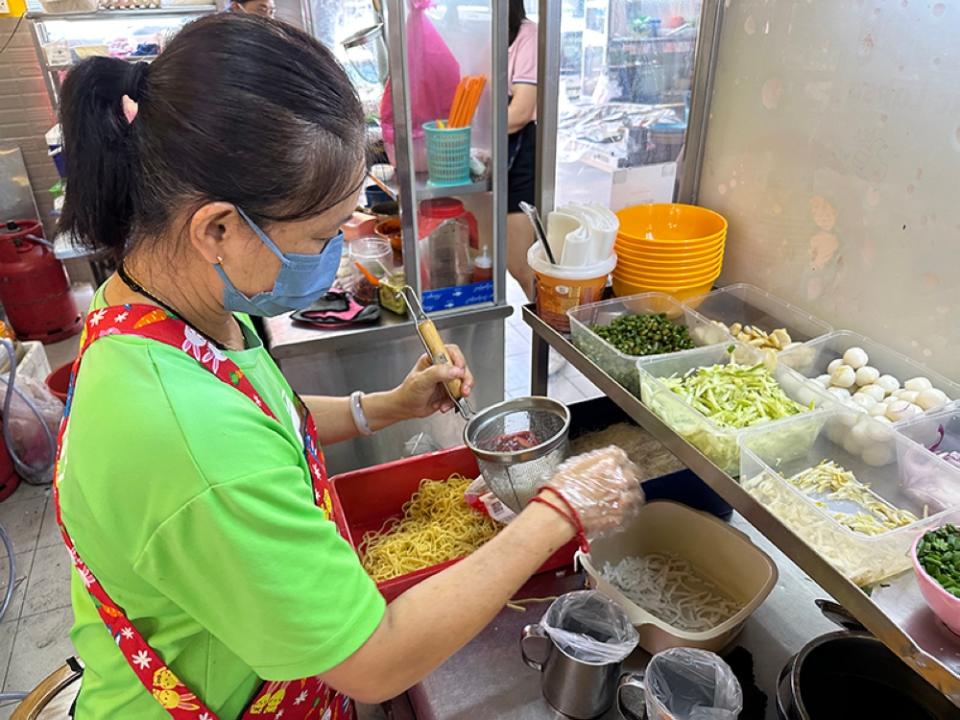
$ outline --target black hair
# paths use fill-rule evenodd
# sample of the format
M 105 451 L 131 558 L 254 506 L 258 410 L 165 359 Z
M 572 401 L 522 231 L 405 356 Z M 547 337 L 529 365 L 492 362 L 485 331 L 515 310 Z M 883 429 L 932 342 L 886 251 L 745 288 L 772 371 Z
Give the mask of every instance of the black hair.
M 241 207 L 258 224 L 305 219 L 329 210 L 360 189 L 366 148 L 364 114 L 354 88 L 333 55 L 319 42 L 291 26 L 261 17 L 233 14 L 206 16 L 182 28 L 152 65 L 98 57 L 81 62 L 67 77 L 62 87 L 61 114 L 68 181 L 59 231 L 71 232 L 84 245 L 121 257 L 133 242 L 161 236 L 169 227 L 174 212 L 211 201 L 226 201 Z M 126 120 L 121 102 L 125 94 L 138 103 L 140 109 L 132 123 Z
M 513 45 L 517 37 L 522 23 L 527 17 L 525 9 L 524 0 L 510 0 L 509 7 L 509 40 L 508 45 Z

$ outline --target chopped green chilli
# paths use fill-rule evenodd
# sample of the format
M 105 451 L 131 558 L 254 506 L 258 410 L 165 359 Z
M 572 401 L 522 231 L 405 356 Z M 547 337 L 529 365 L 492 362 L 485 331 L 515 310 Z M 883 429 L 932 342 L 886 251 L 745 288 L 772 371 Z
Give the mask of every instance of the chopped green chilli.
M 924 570 L 948 592 L 960 599 L 960 529 L 950 523 L 938 529 L 926 533 L 918 544 L 917 549 L 917 557 Z
M 681 397 L 695 409 L 721 427 L 740 429 L 762 422 L 780 419 L 800 414 L 814 408 L 804 406 L 790 398 L 779 385 L 771 372 L 761 364 L 750 366 L 732 363 L 723 365 L 695 368 L 682 377 L 663 378 L 662 382 L 673 392 Z
M 664 313 L 647 315 L 622 315 L 608 325 L 593 325 L 591 330 L 622 353 L 633 356 L 645 356 L 662 354 L 695 348 L 687 327 L 671 322 Z

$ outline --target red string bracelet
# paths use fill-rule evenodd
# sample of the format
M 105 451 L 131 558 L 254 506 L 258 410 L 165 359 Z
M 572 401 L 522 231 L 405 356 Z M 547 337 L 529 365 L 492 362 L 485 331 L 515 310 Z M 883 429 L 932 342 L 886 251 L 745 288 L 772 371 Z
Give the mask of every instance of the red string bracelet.
M 535 496 L 529 501 L 532 503 L 540 503 L 552 509 L 567 521 L 574 529 L 575 533 L 579 533 L 578 525 L 575 520 L 571 517 L 562 509 L 545 498 L 539 496 Z
M 590 546 L 586 536 L 584 527 L 578 513 L 567 499 L 559 491 L 552 487 L 548 486 L 544 486 L 538 489 L 538 493 L 542 493 L 544 490 L 551 492 L 566 508 L 568 512 L 563 513 L 566 518 L 574 524 L 581 550 L 586 553 L 589 552 Z

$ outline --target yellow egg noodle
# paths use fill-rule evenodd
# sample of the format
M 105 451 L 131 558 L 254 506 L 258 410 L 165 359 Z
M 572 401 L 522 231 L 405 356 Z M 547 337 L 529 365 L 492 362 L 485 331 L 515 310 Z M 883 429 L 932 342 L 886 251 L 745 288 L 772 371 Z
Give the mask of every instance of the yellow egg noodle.
M 464 499 L 464 494 L 472 479 L 454 473 L 446 481 L 422 480 L 418 490 L 403 507 L 403 518 L 390 518 L 379 530 L 365 533 L 359 546 L 359 552 L 364 568 L 377 583 L 470 554 L 497 534 L 499 527 L 493 520 L 470 507 Z

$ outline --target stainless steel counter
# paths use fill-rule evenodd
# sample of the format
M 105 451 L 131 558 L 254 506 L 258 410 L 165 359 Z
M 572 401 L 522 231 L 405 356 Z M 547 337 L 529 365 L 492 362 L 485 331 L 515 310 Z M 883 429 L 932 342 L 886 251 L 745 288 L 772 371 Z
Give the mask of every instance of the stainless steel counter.
M 411 321 L 383 310 L 379 324 L 363 325 L 333 330 L 326 330 L 293 323 L 289 314 L 264 319 L 264 325 L 271 354 L 277 361 L 319 353 L 347 349 L 352 350 L 380 346 L 393 340 L 416 337 L 416 331 Z M 453 327 L 505 319 L 513 313 L 512 305 L 491 305 L 475 308 L 462 308 L 451 312 L 430 314 L 440 333 Z
M 528 606 L 523 614 L 507 608 L 476 638 L 406 696 L 418 720 L 475 720 L 479 718 L 494 718 L 506 720 L 551 720 L 562 717 L 541 698 L 539 674 L 525 666 L 520 657 L 518 641 L 522 627 L 538 621 L 549 603 Z M 735 643 L 752 654 L 756 685 L 768 697 L 764 719 L 776 720 L 775 687 L 780 668 L 811 638 L 838 628 L 822 617 L 814 604 L 815 599 L 826 596 L 812 580 L 744 520 L 736 515 L 731 523 L 746 533 L 775 560 L 780 571 L 778 584 L 767 600 L 749 620 Z M 518 594 L 517 598 L 550 596 L 581 588 L 584 582 L 583 575 L 568 572 L 559 576 L 549 575 L 536 577 Z M 639 650 L 626 663 L 626 669 L 643 669 L 650 657 Z M 364 718 L 377 717 L 377 711 L 366 708 Z M 603 717 L 608 720 L 620 717 L 613 709 Z
M 344 396 L 356 390 L 371 392 L 388 390 L 400 384 L 424 350 L 412 322 L 385 312 L 379 325 L 338 330 L 319 330 L 292 324 L 289 315 L 266 319 L 264 324 L 269 348 L 294 390 L 303 395 Z M 472 403 L 477 408 L 486 407 L 502 400 L 504 391 L 504 319 L 512 313 L 511 306 L 489 306 L 455 313 L 430 315 L 447 342 L 458 344 L 466 355 L 476 376 L 484 380 L 475 387 Z M 447 414 L 421 420 L 409 420 L 390 427 L 369 438 L 361 437 L 325 448 L 328 467 L 333 474 L 391 461 L 404 455 L 404 443 L 418 433 L 426 433 L 441 447 L 451 447 L 462 442 L 463 420 L 458 416 Z
M 955 703 L 960 706 L 960 639 L 944 627 L 924 603 L 911 575 L 905 574 L 877 588 L 869 595 L 848 580 L 825 559 L 793 533 L 735 481 L 666 425 L 629 392 L 595 365 L 564 336 L 539 319 L 531 306 L 523 309 L 524 320 L 533 330 L 533 367 L 532 388 L 534 394 L 546 392 L 547 350 L 551 346 L 579 370 L 634 420 L 668 448 L 671 452 L 741 514 L 747 521 L 830 594 L 895 653 Z

